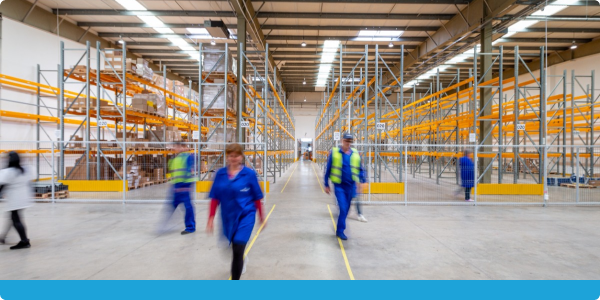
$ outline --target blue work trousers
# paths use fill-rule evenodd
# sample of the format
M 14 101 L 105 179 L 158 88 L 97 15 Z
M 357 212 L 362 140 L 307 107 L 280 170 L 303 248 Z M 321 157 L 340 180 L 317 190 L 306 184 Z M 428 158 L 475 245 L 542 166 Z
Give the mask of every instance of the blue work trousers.
M 182 202 L 185 208 L 185 215 L 184 220 L 186 228 L 185 231 L 191 232 L 195 232 L 195 219 L 194 208 L 191 202 L 190 191 L 183 191 L 181 192 L 174 192 L 173 197 L 172 206 L 174 211 Z
M 336 234 L 339 233 L 343 233 L 346 228 L 346 219 L 351 205 L 351 201 L 355 194 L 356 187 L 354 184 L 350 185 L 344 184 L 334 185 L 334 192 L 338 203 L 339 211 Z

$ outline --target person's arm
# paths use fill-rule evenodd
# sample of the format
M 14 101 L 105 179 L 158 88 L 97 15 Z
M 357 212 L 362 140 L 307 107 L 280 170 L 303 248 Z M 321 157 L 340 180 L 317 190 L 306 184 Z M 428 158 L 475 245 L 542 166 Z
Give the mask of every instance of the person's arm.
M 324 186 L 325 188 L 329 188 L 329 178 L 331 173 L 332 159 L 332 153 L 331 150 L 328 156 L 328 159 L 323 180 L 324 180 Z
M 367 183 L 367 176 L 366 171 L 363 166 L 362 160 L 361 159 L 359 173 L 359 177 L 360 183 Z
M 254 204 L 258 212 L 261 223 L 264 223 L 265 219 L 264 218 L 262 202 L 263 197 L 263 193 L 260 186 L 255 172 L 252 172 L 253 179 L 252 177 L 250 184 L 251 188 L 251 192 L 253 193 Z
M 264 223 L 265 219 L 264 218 L 262 202 L 262 198 L 261 200 L 256 200 L 254 203 L 256 208 L 258 212 L 261 223 Z

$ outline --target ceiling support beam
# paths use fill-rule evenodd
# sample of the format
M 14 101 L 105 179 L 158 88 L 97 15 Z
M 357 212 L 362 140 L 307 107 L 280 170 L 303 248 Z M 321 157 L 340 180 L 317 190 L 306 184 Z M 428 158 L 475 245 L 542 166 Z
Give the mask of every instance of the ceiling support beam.
M 35 0 L 34 2 L 23 18 L 22 17 L 21 22 L 24 22 L 34 9 L 36 7 L 39 0 Z
M 262 26 L 262 29 L 267 30 L 310 30 L 319 31 L 324 30 L 349 31 L 372 30 L 388 30 L 411 31 L 419 32 L 424 31 L 437 31 L 440 27 L 430 26 L 332 26 L 288 25 L 267 24 Z M 81 27 L 109 27 L 132 28 L 152 28 L 153 26 L 146 23 L 114 22 L 78 22 L 77 25 Z M 165 25 L 166 28 L 205 28 L 203 24 L 171 23 Z M 236 24 L 226 24 L 227 28 L 232 28 L 236 27 Z
M 266 12 L 254 13 L 254 8 L 240 0 L 230 0 L 238 14 L 238 7 L 254 14 L 243 14 L 247 20 L 260 18 L 264 19 L 269 18 L 308 19 L 346 19 L 379 20 L 449 20 L 455 15 L 451 14 L 374 14 L 352 13 L 292 13 Z M 184 17 L 204 17 L 227 18 L 236 18 L 236 13 L 229 11 L 201 11 L 179 10 L 149 10 L 139 11 L 108 9 L 53 9 L 53 13 L 59 15 L 84 15 L 107 16 L 153 16 Z M 256 28 L 260 28 L 259 24 Z
M 600 53 L 600 38 L 583 45 L 579 45 L 576 49 L 566 49 L 560 52 L 554 51 L 546 57 L 546 60 L 548 67 L 572 60 Z M 539 58 L 527 63 L 528 68 L 533 72 L 539 70 L 540 66 Z M 520 68 L 520 74 L 524 74 L 528 72 L 526 68 Z M 512 69 L 504 71 L 507 74 L 513 74 L 515 70 Z

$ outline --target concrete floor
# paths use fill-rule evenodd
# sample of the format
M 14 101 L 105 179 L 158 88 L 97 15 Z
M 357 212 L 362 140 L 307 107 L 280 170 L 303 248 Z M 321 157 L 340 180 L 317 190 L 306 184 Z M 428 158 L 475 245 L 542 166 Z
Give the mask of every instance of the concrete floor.
M 370 205 L 363 208 L 369 223 L 359 223 L 353 211 L 348 220 L 348 240 L 343 243 L 349 267 L 355 279 L 600 279 L 600 230 L 600 207 L 440 206 Z M 197 204 L 197 233 L 181 237 L 182 215 L 175 215 L 167 233 L 156 234 L 162 215 L 162 204 L 100 204 L 59 203 L 55 204 L 38 204 L 24 213 L 33 248 L 11 252 L 7 246 L 0 246 L 0 279 L 228 279 L 231 253 L 217 233 L 209 237 L 204 231 L 207 215 L 207 204 Z M 323 193 L 317 178 L 321 173 L 312 162 L 298 162 L 272 187 L 266 203 L 266 213 L 272 211 L 267 225 L 256 239 L 249 253 L 248 271 L 241 279 L 350 279 L 350 274 L 334 231 L 328 204 L 335 218 L 337 209 L 334 198 Z M 11 231 L 7 240 L 11 244 L 17 242 L 16 232 Z

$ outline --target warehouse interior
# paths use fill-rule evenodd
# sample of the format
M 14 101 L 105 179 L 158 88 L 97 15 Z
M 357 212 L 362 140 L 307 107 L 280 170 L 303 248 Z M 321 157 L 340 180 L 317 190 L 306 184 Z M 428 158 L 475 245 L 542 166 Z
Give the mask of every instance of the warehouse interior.
M 227 243 L 202 231 L 208 216 L 209 191 L 216 171 L 226 165 L 225 147 L 233 142 L 243 144 L 245 165 L 255 171 L 263 191 L 268 225 L 255 227 L 247 253 L 250 260 L 244 279 L 597 279 L 600 214 L 600 115 L 600 82 L 594 73 L 600 66 L 600 0 L 380 0 L 376 1 L 334 0 L 193 1 L 189 0 L 0 0 L 0 167 L 5 168 L 7 152 L 16 151 L 34 175 L 35 205 L 24 216 L 34 247 L 19 253 L 3 248 L 0 279 L 228 279 Z M 331 149 L 339 145 L 342 133 L 351 133 L 368 178 L 367 189 L 356 197 L 369 221 L 358 223 L 356 212 L 350 211 L 347 242 L 335 238 L 336 198 L 325 193 L 323 177 Z M 167 163 L 176 156 L 175 142 L 182 142 L 194 156 L 196 222 L 200 228 L 193 236 L 155 233 L 171 186 Z M 461 186 L 459 160 L 467 149 L 476 167 L 471 201 L 465 201 Z M 174 222 L 169 229 L 175 234 L 183 224 Z

